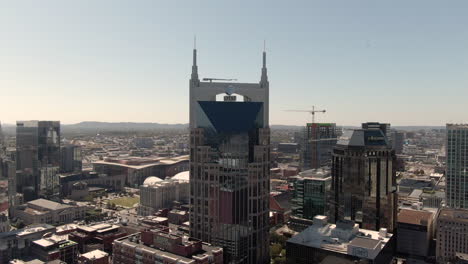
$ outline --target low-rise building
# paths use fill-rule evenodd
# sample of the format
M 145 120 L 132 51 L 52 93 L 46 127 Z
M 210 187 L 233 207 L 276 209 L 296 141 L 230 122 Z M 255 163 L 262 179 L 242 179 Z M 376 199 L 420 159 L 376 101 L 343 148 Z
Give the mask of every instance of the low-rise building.
M 215 247 L 204 243 L 200 240 L 170 233 L 167 227 L 155 228 L 148 230 L 115 240 L 113 244 L 113 264 L 152 263 L 179 264 L 223 264 L 223 249 L 219 247 Z
M 38 224 L 36 225 L 32 225 L 26 228 L 5 232 L 0 233 L 0 264 L 4 264 L 8 263 L 11 259 L 17 259 L 30 254 L 30 252 L 32 241 L 42 238 L 43 234 L 52 233 L 57 229 L 53 226 L 46 224 Z
M 106 174 L 98 173 L 94 171 L 85 171 L 81 172 L 63 173 L 58 175 L 60 184 L 60 193 L 61 197 L 73 197 L 76 193 L 76 184 L 87 184 L 87 191 L 90 192 L 93 187 L 103 188 L 116 191 L 120 191 L 124 189 L 126 176 L 123 174 L 114 174 L 110 175 Z
M 189 220 L 189 216 L 188 212 L 183 210 L 174 209 L 168 212 L 168 219 L 169 223 L 173 224 L 180 225 L 185 222 Z
M 78 254 L 78 250 L 77 243 L 72 241 L 68 240 L 66 235 L 64 236 L 52 235 L 44 238 L 33 241 L 31 248 L 32 256 L 42 261 L 46 262 L 56 260 L 60 260 L 68 264 L 73 264 L 77 263 Z
M 108 264 L 109 262 L 109 254 L 103 251 L 97 249 L 86 253 L 79 256 L 78 260 L 78 264 Z
M 321 263 L 328 257 L 333 256 L 336 261 L 333 263 L 348 263 L 351 261 L 362 261 L 358 263 L 379 264 L 390 264 L 393 258 L 394 241 L 394 237 L 383 228 L 379 231 L 360 229 L 358 225 L 352 221 L 339 220 L 336 225 L 327 223 L 328 219 L 326 216 L 316 216 L 313 221 L 313 225 L 309 227 L 302 232 L 288 240 L 286 244 L 286 254 L 288 263 L 308 264 Z
M 468 254 L 468 209 L 462 209 L 442 208 L 438 216 L 437 223 L 437 238 L 436 255 L 437 263 L 445 263 L 456 260 L 456 253 Z
M 37 199 L 26 203 L 15 208 L 15 216 L 22 220 L 26 225 L 37 223 L 58 224 L 63 224 L 70 223 L 78 219 L 84 219 L 88 207 L 83 205 L 74 205 L 58 203 L 53 201 L 42 199 Z
M 133 157 L 105 158 L 104 160 L 93 162 L 93 169 L 100 174 L 105 174 L 110 176 L 117 175 L 125 175 L 125 180 L 126 186 L 137 187 L 141 185 L 147 177 L 154 176 L 161 178 L 168 176 L 172 176 L 178 173 L 189 169 L 189 158 L 186 154 L 185 156 L 181 156 L 169 158 L 163 157 L 147 157 L 143 158 L 139 157 Z
M 89 249 L 94 249 L 98 248 L 107 252 L 112 252 L 112 242 L 118 238 L 123 237 L 128 234 L 121 230 L 120 226 L 111 224 L 101 223 L 103 224 L 98 224 L 86 226 L 78 226 L 75 231 L 69 234 L 69 239 L 77 243 L 79 251 L 83 253 L 89 251 Z
M 157 177 L 148 177 L 140 188 L 140 198 L 139 215 L 145 216 L 154 214 L 154 213 L 163 208 L 172 208 L 173 202 L 183 202 L 188 203 L 190 194 L 189 175 L 189 171 L 184 171 L 167 180 L 162 180 Z

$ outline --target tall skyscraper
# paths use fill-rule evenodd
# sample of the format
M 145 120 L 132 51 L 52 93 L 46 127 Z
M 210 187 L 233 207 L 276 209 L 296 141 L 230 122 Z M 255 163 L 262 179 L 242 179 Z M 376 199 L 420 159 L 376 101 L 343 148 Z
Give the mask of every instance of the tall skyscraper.
M 269 263 L 269 202 L 270 146 L 269 113 L 269 85 L 266 66 L 266 52 L 263 53 L 263 65 L 260 83 L 247 83 L 219 82 L 213 79 L 198 80 L 197 52 L 194 48 L 192 72 L 190 83 L 190 230 L 191 236 L 224 248 L 227 263 Z
M 332 151 L 337 142 L 337 133 L 336 124 L 332 123 L 308 123 L 304 130 L 303 141 L 301 145 L 301 166 L 302 170 L 315 169 L 331 164 Z
M 448 207 L 457 208 L 468 208 L 468 124 L 447 124 L 447 138 L 446 155 L 447 159 L 446 164 L 446 177 L 447 181 L 446 186 L 446 199 Z
M 332 163 L 332 184 L 331 191 L 332 195 L 330 209 L 331 221 L 346 220 L 352 220 L 360 224 L 362 228 L 374 230 L 385 228 L 392 232 L 395 227 L 397 208 L 396 179 L 396 172 L 394 164 L 396 160 L 396 156 L 386 136 L 388 125 L 376 123 L 364 123 L 361 129 L 355 130 L 349 140 L 340 141 L 334 149 Z
M 16 155 L 17 177 L 16 184 L 18 193 L 22 193 L 25 201 L 29 201 L 42 196 L 46 197 L 51 195 L 58 194 L 59 187 L 58 178 L 60 163 L 60 121 L 18 121 L 16 131 Z
M 61 158 L 60 171 L 61 173 L 74 172 L 80 172 L 82 169 L 82 151 L 80 146 L 75 145 L 71 144 L 67 144 L 67 145 L 61 147 Z

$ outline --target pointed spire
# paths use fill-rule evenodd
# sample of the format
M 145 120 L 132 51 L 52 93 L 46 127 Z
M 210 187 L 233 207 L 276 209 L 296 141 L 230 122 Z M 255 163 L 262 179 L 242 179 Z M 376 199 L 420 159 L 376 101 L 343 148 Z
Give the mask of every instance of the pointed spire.
M 196 36 L 194 36 L 194 43 L 193 56 L 193 60 L 192 71 L 191 78 L 192 82 L 193 82 L 198 85 L 199 83 L 198 70 L 197 61 L 197 57 L 196 40 Z
M 267 71 L 266 64 L 266 42 L 264 39 L 263 59 L 263 63 L 261 79 L 261 83 L 267 83 L 268 81 Z

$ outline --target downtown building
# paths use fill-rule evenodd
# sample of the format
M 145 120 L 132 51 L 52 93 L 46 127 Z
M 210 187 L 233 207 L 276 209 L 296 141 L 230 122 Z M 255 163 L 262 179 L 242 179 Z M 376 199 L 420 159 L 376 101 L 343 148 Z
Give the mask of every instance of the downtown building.
M 302 170 L 315 169 L 325 166 L 330 165 L 332 156 L 333 149 L 337 142 L 337 131 L 336 124 L 332 123 L 308 123 L 303 132 L 301 148 L 301 158 L 300 163 Z
M 442 208 L 439 213 L 437 220 L 436 230 L 436 237 L 437 241 L 436 250 L 436 259 L 437 263 L 459 263 L 454 261 L 456 260 L 458 254 L 468 254 L 468 209 L 462 209 Z
M 199 81 L 196 59 L 196 49 L 194 49 L 192 72 L 190 83 L 190 225 L 190 236 L 223 248 L 226 263 L 269 263 L 269 219 L 270 141 L 269 118 L 269 85 L 266 66 L 266 52 L 263 53 L 263 65 L 260 83 L 218 82 L 212 79 L 205 81 Z
M 349 139 L 340 141 L 334 149 L 332 164 L 332 180 L 330 206 L 330 213 L 331 221 L 335 222 L 339 220 L 352 220 L 359 224 L 362 229 L 377 230 L 381 228 L 387 228 L 389 232 L 393 232 L 396 224 L 397 212 L 396 175 L 395 165 L 396 156 L 387 139 L 386 133 L 389 125 L 377 123 L 363 123 L 362 129 L 354 130 Z
M 448 207 L 455 208 L 468 208 L 468 124 L 447 124 L 447 137 L 446 154 L 447 158 L 446 165 L 446 202 Z
M 24 201 L 30 201 L 38 198 L 51 196 L 59 193 L 59 186 L 58 175 L 60 167 L 61 158 L 60 151 L 60 121 L 18 121 L 16 129 L 16 164 L 17 172 L 15 185 L 16 191 L 23 195 Z
M 328 201 L 331 183 L 331 174 L 329 168 L 323 167 L 325 168 L 313 169 L 301 172 L 300 172 L 298 176 L 294 177 L 293 186 L 294 184 L 294 193 L 292 201 L 291 199 L 293 216 L 312 220 L 317 215 L 325 215 L 328 213 L 327 202 Z

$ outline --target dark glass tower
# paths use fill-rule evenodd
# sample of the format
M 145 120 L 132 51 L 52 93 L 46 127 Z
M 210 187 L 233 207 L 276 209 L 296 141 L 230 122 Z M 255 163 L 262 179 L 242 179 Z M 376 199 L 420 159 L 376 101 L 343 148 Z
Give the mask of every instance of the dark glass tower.
M 339 141 L 333 152 L 332 171 L 331 203 L 330 208 L 332 221 L 343 220 L 352 220 L 360 224 L 362 228 L 374 230 L 385 228 L 392 232 L 395 227 L 397 207 L 396 178 L 395 162 L 396 158 L 394 151 L 388 141 L 386 134 L 388 125 L 376 123 L 364 123 L 363 129 L 355 130 L 348 140 Z
M 266 54 L 263 54 L 264 64 L 260 83 L 200 82 L 196 64 L 196 50 L 194 50 L 194 62 L 190 84 L 190 146 L 191 150 L 190 161 L 190 232 L 191 236 L 224 248 L 226 263 L 269 263 L 269 184 L 270 162 L 270 133 L 268 125 L 268 83 L 265 64 Z M 222 95 L 223 100 L 217 102 L 216 95 Z M 241 94 L 243 100 L 238 100 Z
M 468 124 L 447 124 L 447 143 L 446 147 L 447 163 L 447 168 L 446 177 L 447 181 L 446 186 L 446 196 L 447 206 L 454 208 L 468 208 Z
M 58 193 L 59 186 L 57 173 L 59 172 L 60 160 L 60 121 L 18 121 L 16 131 L 16 153 L 17 179 L 16 184 L 18 193 L 22 193 L 25 201 L 29 201 L 41 197 L 47 197 Z

